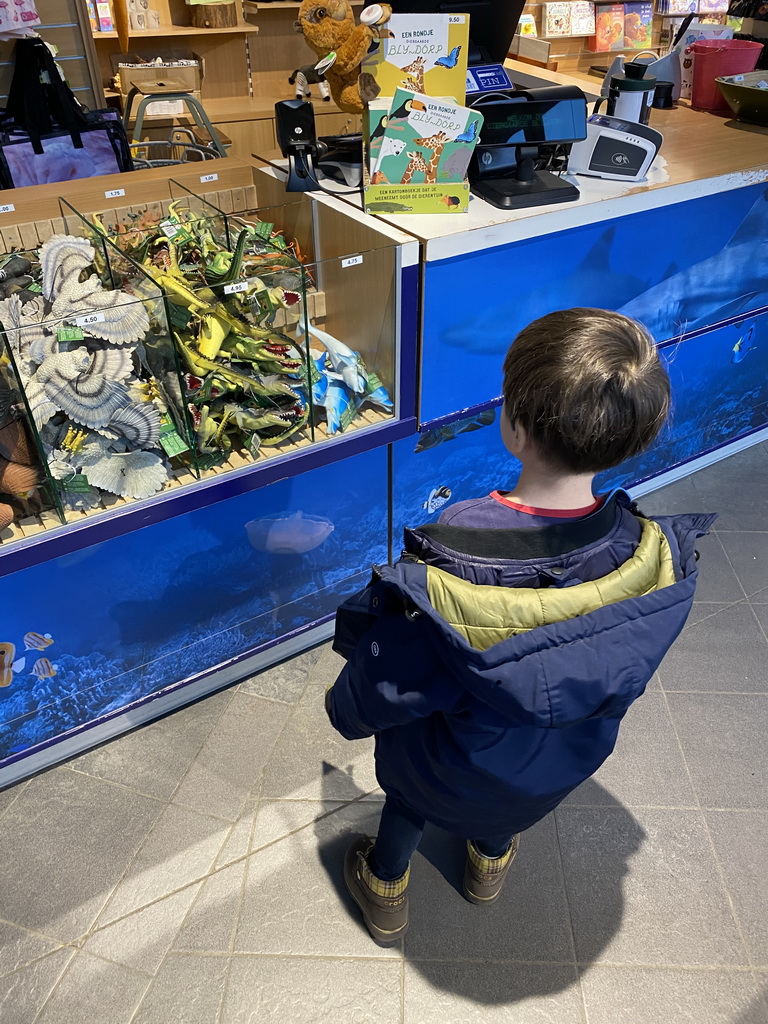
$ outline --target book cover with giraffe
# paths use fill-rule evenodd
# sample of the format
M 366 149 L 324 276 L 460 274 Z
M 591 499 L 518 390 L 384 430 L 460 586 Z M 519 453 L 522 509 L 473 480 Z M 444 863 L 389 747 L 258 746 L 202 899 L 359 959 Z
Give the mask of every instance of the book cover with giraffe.
M 374 75 L 384 97 L 392 97 L 399 87 L 435 96 L 450 97 L 458 103 L 464 103 L 466 95 L 467 59 L 469 31 L 469 14 L 400 14 L 394 13 L 386 25 L 380 40 L 375 41 L 362 63 L 361 71 Z
M 373 130 L 369 144 L 369 165 L 371 180 L 374 184 L 419 184 L 458 183 L 464 181 L 471 156 L 482 128 L 483 119 L 479 111 L 457 105 L 448 99 L 441 99 L 398 88 L 385 119 Z

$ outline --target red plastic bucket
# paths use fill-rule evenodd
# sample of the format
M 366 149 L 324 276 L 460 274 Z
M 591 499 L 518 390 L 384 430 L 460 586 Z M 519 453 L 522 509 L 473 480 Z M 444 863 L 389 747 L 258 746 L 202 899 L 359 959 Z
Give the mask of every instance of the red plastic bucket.
M 694 55 L 691 106 L 696 109 L 727 112 L 729 108 L 716 83 L 716 77 L 735 75 L 753 71 L 763 47 L 763 43 L 737 39 L 699 40 L 689 48 Z

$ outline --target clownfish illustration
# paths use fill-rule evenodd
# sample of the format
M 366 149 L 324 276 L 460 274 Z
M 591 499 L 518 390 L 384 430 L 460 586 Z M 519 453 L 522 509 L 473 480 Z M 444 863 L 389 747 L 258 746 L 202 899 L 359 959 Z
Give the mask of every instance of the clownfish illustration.
M 8 642 L 0 642 L 0 687 L 7 687 L 12 681 L 14 672 L 19 672 L 24 668 L 25 662 L 25 657 L 14 661 L 15 653 L 15 644 Z
M 24 637 L 24 645 L 27 650 L 33 649 L 42 651 L 54 642 L 50 634 L 42 634 L 30 631 Z
M 450 53 L 441 57 L 436 60 L 435 65 L 436 66 L 447 68 L 453 68 L 456 66 L 461 49 L 461 45 L 456 45 L 450 52 Z
M 422 504 L 422 508 L 426 509 L 429 514 L 433 514 L 445 505 L 450 500 L 451 492 L 449 487 L 441 486 L 432 490 L 427 500 Z
M 34 664 L 31 672 L 40 678 L 49 678 L 55 676 L 58 669 L 58 665 L 53 664 L 46 658 L 39 658 Z

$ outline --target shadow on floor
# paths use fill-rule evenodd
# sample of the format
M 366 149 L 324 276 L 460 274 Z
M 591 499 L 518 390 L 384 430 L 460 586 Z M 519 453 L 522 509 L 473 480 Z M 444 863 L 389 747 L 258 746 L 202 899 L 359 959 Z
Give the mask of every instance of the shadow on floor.
M 499 1005 L 516 1003 L 530 997 L 551 995 L 567 990 L 577 981 L 576 954 L 563 872 L 563 858 L 580 859 L 571 835 L 561 850 L 553 814 L 522 836 L 520 852 L 506 884 L 506 890 L 492 907 L 471 906 L 460 894 L 466 849 L 465 841 L 429 825 L 411 865 L 409 932 L 404 942 L 404 958 L 434 989 L 449 992 L 478 1004 Z M 591 791 L 588 803 L 601 803 L 624 839 L 620 845 L 609 847 L 617 852 L 601 861 L 599 877 L 592 876 L 589 897 L 599 902 L 599 912 L 590 919 L 591 934 L 581 936 L 594 961 L 621 927 L 624 906 L 623 881 L 629 869 L 629 860 L 645 840 L 645 832 L 629 811 L 593 780 L 583 786 L 583 792 Z M 345 890 L 342 872 L 344 854 L 355 833 L 349 832 L 329 838 L 317 827 L 320 861 L 350 915 L 365 929 L 360 912 Z M 324 780 L 338 770 L 324 764 Z M 355 805 L 370 811 L 371 803 Z M 739 1024 L 755 1024 L 751 1018 Z

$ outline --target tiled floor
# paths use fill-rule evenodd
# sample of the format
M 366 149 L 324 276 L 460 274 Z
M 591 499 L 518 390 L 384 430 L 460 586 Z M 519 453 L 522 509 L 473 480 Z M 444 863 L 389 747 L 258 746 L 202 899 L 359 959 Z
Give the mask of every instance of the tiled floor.
M 721 510 L 716 530 L 701 543 L 701 587 L 689 624 L 646 694 L 629 713 L 616 752 L 598 775 L 526 835 L 504 898 L 492 908 L 471 907 L 459 895 L 462 843 L 430 830 L 411 872 L 412 927 L 403 949 L 381 950 L 371 942 L 341 888 L 340 859 L 350 834 L 375 829 L 379 804 L 369 742 L 346 743 L 329 729 L 321 700 L 341 661 L 325 646 L 0 794 L 0 1021 L 10 1024 L 537 1024 L 768 1024 L 768 448 L 762 444 L 640 501 L 646 511 Z

